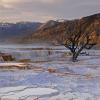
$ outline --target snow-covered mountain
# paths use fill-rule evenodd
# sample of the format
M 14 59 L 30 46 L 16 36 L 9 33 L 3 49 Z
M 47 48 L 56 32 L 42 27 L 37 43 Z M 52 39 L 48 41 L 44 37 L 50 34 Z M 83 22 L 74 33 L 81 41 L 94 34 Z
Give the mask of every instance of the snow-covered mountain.
M 0 41 L 7 41 L 14 38 L 21 37 L 25 36 L 26 35 L 34 32 L 40 27 L 41 23 L 35 22 L 21 22 L 17 23 L 0 23 Z

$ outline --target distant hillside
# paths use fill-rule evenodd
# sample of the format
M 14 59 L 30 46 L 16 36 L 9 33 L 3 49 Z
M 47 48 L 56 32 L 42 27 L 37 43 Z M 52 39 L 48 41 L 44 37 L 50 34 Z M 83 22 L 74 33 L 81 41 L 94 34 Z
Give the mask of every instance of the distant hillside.
M 98 42 L 99 44 L 100 42 L 100 12 L 99 14 L 95 14 L 90 16 L 84 17 L 80 19 L 70 20 L 56 20 L 58 21 L 51 20 L 45 23 L 28 22 L 20 22 L 15 24 L 11 23 L 0 23 L 0 42 L 6 42 L 25 43 L 42 42 L 58 43 L 58 40 L 61 40 L 66 38 L 66 34 L 67 32 L 73 32 L 73 33 L 77 32 L 75 28 L 79 24 L 84 23 L 88 25 L 87 29 L 88 28 L 90 28 L 89 32 L 87 33 L 94 32 L 94 36 L 95 35 L 99 37 Z M 87 31 L 85 30 L 83 25 L 81 25 L 82 29 L 81 31 L 83 32 Z M 65 32 L 65 28 L 66 29 L 66 33 Z M 66 28 L 67 27 L 67 30 Z
M 23 37 L 30 34 L 34 32 L 40 27 L 41 23 L 33 22 L 21 22 L 17 23 L 13 24 L 15 23 L 0 23 L 0 42 L 8 41 L 13 40 L 18 38 Z
M 35 32 L 34 32 L 31 34 L 24 37 L 23 40 L 25 42 L 38 42 L 40 41 L 49 42 L 47 41 L 52 42 L 57 42 L 57 40 L 59 40 L 63 38 L 64 38 L 65 34 L 65 30 L 66 26 L 69 28 L 71 28 L 71 32 L 75 32 L 75 29 L 73 29 L 76 25 L 77 27 L 77 23 L 81 23 L 79 24 L 83 23 L 88 24 L 88 28 L 91 28 L 91 31 L 88 32 L 94 32 L 96 36 L 100 37 L 100 13 L 98 14 L 97 14 L 81 18 L 81 19 L 70 20 L 56 21 L 51 20 L 41 25 L 39 29 Z M 84 32 L 87 30 L 82 30 L 82 32 Z M 84 26 L 81 25 L 82 29 Z M 69 32 L 69 30 L 66 31 Z M 100 38 L 99 39 L 100 41 Z

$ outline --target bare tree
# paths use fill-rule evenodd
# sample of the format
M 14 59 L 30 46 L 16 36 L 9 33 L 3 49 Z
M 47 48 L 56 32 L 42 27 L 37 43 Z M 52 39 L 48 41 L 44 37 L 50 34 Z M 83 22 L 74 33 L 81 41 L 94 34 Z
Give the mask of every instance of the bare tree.
M 72 55 L 72 61 L 77 61 L 77 59 L 79 55 L 82 51 L 84 49 L 91 49 L 96 43 L 96 38 L 97 38 L 95 34 L 94 36 L 95 30 L 95 26 L 92 22 L 94 21 L 92 20 L 93 21 L 89 20 L 87 21 L 89 22 L 82 20 L 74 20 L 73 22 L 69 22 L 71 21 L 63 23 L 65 27 L 64 33 L 65 31 L 65 36 L 63 40 L 64 40 L 63 45 L 71 51 Z

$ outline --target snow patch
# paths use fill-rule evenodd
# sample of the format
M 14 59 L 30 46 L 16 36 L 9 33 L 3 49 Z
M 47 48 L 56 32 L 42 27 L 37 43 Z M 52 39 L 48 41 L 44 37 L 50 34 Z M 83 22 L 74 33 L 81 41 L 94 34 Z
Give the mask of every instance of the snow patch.
M 1 100 L 5 99 L 9 100 L 7 99 L 14 100 L 21 100 L 21 99 L 25 100 L 25 98 L 35 97 L 38 96 L 36 97 L 42 96 L 46 96 L 58 94 L 58 90 L 57 90 L 50 88 L 41 88 L 37 87 L 39 88 L 29 87 L 23 86 L 19 86 L 17 87 L 10 87 L 0 88 L 0 94 Z

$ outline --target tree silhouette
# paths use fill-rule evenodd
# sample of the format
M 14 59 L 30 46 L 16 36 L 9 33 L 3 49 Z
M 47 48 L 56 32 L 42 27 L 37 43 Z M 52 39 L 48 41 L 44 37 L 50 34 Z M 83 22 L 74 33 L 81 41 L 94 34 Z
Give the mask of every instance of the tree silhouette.
M 96 31 L 97 26 L 93 24 L 95 23 L 94 22 L 93 18 L 89 19 L 86 18 L 82 20 L 74 20 L 73 22 L 69 21 L 68 21 L 66 25 L 66 22 L 64 23 L 63 24 L 65 28 L 64 29 L 65 34 L 64 39 L 61 40 L 64 40 L 62 44 L 71 51 L 72 55 L 72 61 L 76 61 L 79 55 L 82 51 L 84 49 L 91 49 L 95 44 L 96 46 L 96 33 L 95 35 L 93 34 L 97 32 Z

